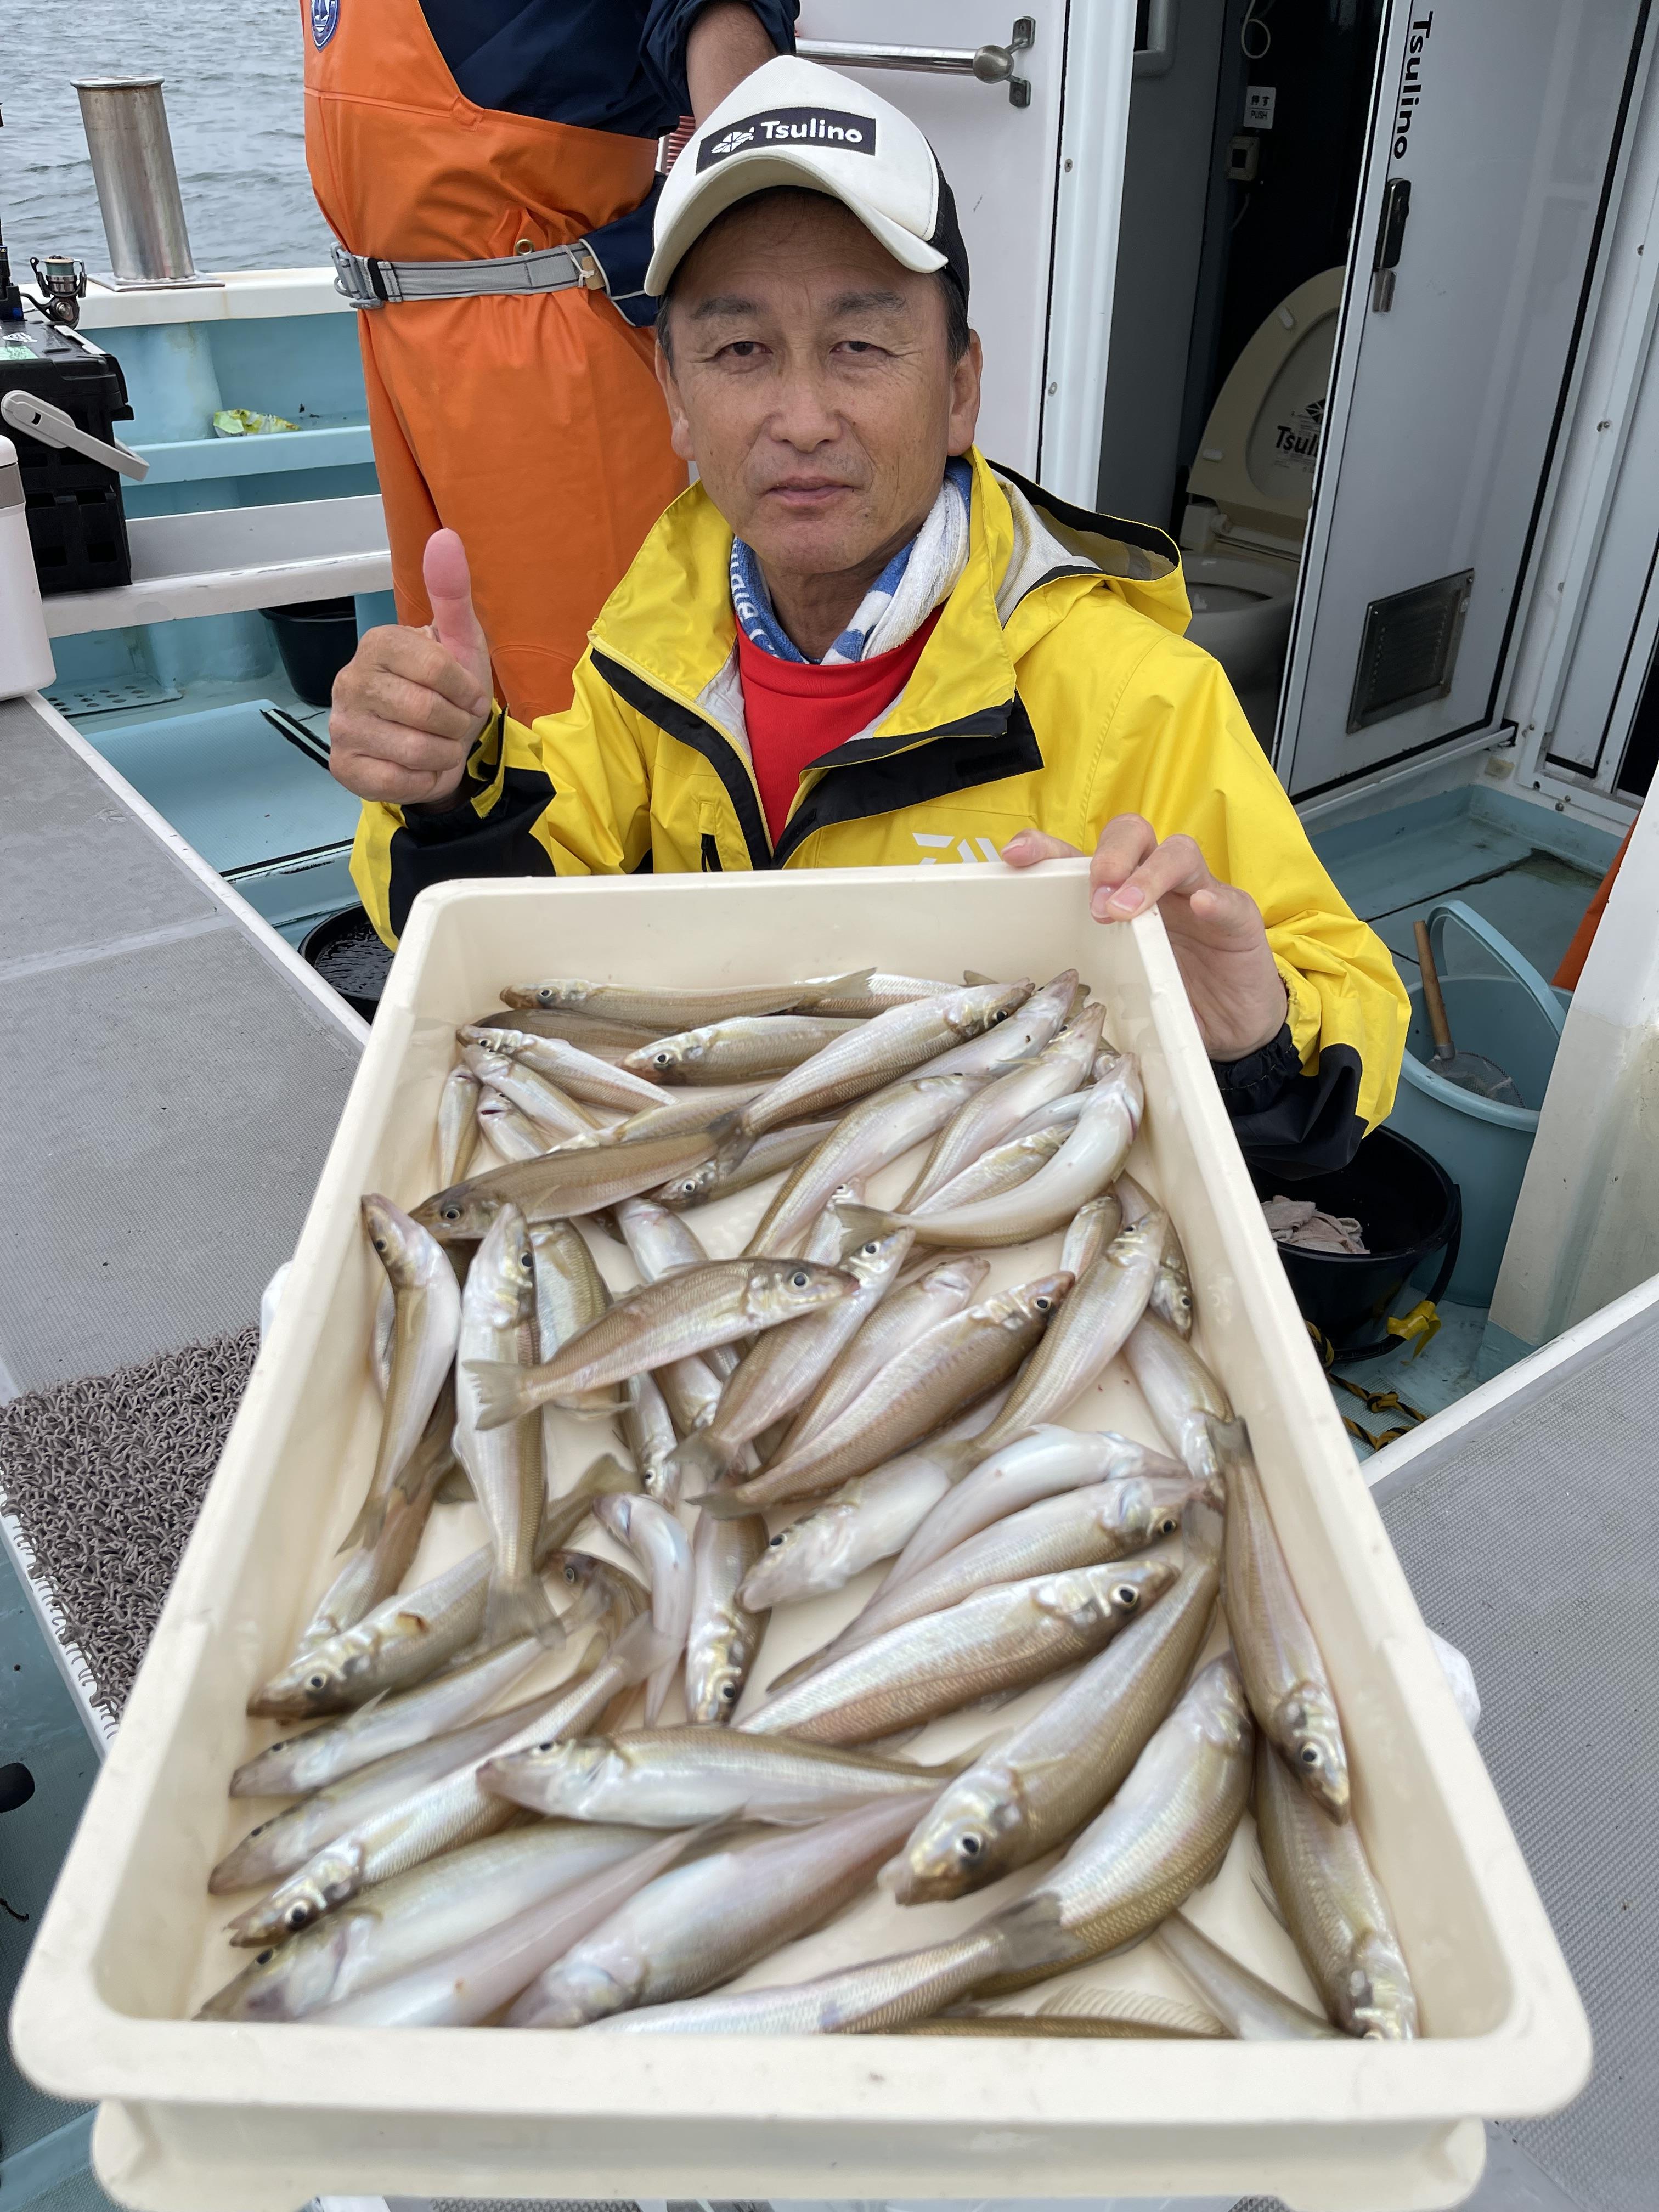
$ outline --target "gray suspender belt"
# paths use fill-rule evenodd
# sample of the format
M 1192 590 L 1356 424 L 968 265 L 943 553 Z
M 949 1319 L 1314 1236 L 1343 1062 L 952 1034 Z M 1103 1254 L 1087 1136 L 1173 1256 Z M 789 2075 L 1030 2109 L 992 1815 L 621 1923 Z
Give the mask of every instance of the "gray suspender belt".
M 354 255 L 336 243 L 331 249 L 337 291 L 357 310 L 371 310 L 401 301 L 462 298 L 488 295 L 541 294 L 580 287 L 608 292 L 609 288 L 602 264 L 584 239 L 573 244 L 494 258 L 438 261 L 394 261 Z

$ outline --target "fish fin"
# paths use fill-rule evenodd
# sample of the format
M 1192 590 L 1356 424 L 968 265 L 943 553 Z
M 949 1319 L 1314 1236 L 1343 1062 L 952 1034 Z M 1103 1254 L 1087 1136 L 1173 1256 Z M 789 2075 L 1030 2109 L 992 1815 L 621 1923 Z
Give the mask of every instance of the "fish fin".
M 1213 1563 L 1220 1558 L 1224 1526 L 1224 1507 L 1209 1494 L 1211 1486 L 1191 1499 L 1182 1511 L 1182 1536 L 1187 1556 Z
M 434 1493 L 434 1503 L 446 1504 L 471 1503 L 474 1496 L 471 1482 L 464 1467 L 457 1460 L 440 1483 Z
M 724 1520 L 749 1517 L 760 1510 L 754 1501 L 744 1498 L 742 1486 L 727 1489 L 708 1489 L 686 1502 L 695 1504 L 713 1519 Z M 679 1450 L 685 1449 L 683 1443 L 677 1450 L 674 1458 L 678 1462 Z
M 537 1408 L 524 1402 L 526 1376 L 532 1371 L 514 1362 L 470 1361 L 464 1364 L 466 1374 L 471 1378 L 477 1395 L 477 1425 L 485 1431 L 506 1425 Z
M 1242 1419 L 1224 1421 L 1211 1415 L 1206 1423 L 1214 1451 L 1224 1474 L 1241 1461 L 1251 1461 L 1253 1456 L 1248 1427 Z
M 854 971 L 823 980 L 803 988 L 803 996 L 796 1004 L 803 1009 L 832 997 L 857 995 L 866 990 L 878 969 L 872 965 Z
M 860 1243 L 890 1234 L 895 1229 L 908 1225 L 898 1214 L 855 1203 L 846 1203 L 837 1208 L 838 1216 L 849 1238 Z
M 613 1419 L 628 1411 L 629 1401 L 625 1395 L 595 1391 L 584 1393 L 568 1400 L 557 1399 L 547 1401 L 574 1418 L 586 1420 Z
M 766 1685 L 769 1697 L 804 1680 L 821 1668 L 835 1653 L 836 1638 L 816 1649 L 793 1663 Z
M 964 985 L 970 987 L 994 987 L 999 983 L 999 979 L 970 969 L 964 969 L 963 974 Z
M 678 1664 L 683 1647 L 655 1626 L 650 1614 L 641 1614 L 613 1643 L 607 1656 L 616 1663 L 623 1680 L 631 1688 L 657 1672 Z
M 1015 1731 L 1006 1728 L 994 1730 L 963 1751 L 933 1763 L 919 1766 L 918 1771 L 948 1779 L 966 1772 L 1008 1741 Z M 1044 1761 L 1042 1765 L 1059 1763 Z
M 716 1488 L 732 1465 L 734 1455 L 710 1428 L 696 1431 L 681 1441 L 666 1462 L 666 1468 L 682 1486 L 688 1475 L 696 1478 L 704 1486 L 700 1502 L 706 1502 L 709 1492 Z M 716 1510 L 715 1518 L 723 1517 Z
M 514 1583 L 504 1583 L 498 1575 L 492 1577 L 486 1602 L 483 1637 L 486 1646 L 493 1647 L 528 1635 L 535 1638 L 549 1651 L 559 1650 L 565 1641 L 565 1632 L 538 1576 L 532 1575 L 526 1579 Z
M 367 1498 L 338 1548 L 337 1556 L 358 1549 L 370 1550 L 379 1540 L 385 1522 L 389 1498 L 384 1496 Z

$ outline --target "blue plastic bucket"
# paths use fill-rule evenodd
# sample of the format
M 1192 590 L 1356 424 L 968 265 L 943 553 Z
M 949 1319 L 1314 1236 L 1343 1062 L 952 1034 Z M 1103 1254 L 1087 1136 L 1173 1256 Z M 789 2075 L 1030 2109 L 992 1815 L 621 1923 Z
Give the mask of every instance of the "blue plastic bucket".
M 1413 1012 L 1399 1092 L 1388 1125 L 1409 1137 L 1440 1162 L 1461 1188 L 1464 1224 L 1458 1263 L 1443 1295 L 1454 1303 L 1483 1307 L 1491 1301 L 1565 1016 L 1560 1001 L 1543 977 L 1483 918 L 1460 900 L 1438 902 L 1429 915 L 1430 936 L 1454 1041 L 1458 1048 L 1486 1055 L 1510 1075 L 1525 1103 L 1520 1108 L 1498 1103 L 1449 1083 L 1432 1070 L 1433 1041 L 1419 987 L 1410 992 Z M 1502 975 L 1449 975 L 1443 957 L 1445 924 L 1449 919 L 1476 939 L 1508 971 Z

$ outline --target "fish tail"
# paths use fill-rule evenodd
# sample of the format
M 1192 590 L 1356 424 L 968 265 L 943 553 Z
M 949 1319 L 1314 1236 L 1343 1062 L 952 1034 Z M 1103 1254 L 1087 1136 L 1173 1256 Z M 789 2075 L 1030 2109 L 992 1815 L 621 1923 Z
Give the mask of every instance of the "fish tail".
M 837 1214 L 848 1234 L 849 1242 L 861 1242 L 890 1234 L 896 1228 L 908 1225 L 899 1215 L 883 1210 L 845 1201 L 836 1208 Z
M 678 1676 L 680 1655 L 677 1652 L 674 1656 L 654 1671 L 648 1678 L 644 1717 L 647 1728 L 654 1725 Z
M 695 1431 L 680 1443 L 666 1462 L 668 1474 L 676 1483 L 683 1486 L 687 1476 L 695 1477 L 708 1492 L 724 1480 L 736 1455 L 712 1428 Z
M 1224 1504 L 1213 1481 L 1184 1506 L 1182 1516 L 1182 1535 L 1187 1556 L 1211 1562 L 1219 1561 L 1223 1540 Z
M 536 1410 L 543 1401 L 533 1390 L 532 1381 L 534 1371 L 513 1362 L 468 1361 L 464 1364 L 476 1392 L 477 1425 L 481 1431 L 502 1426 Z
M 564 1641 L 565 1630 L 554 1611 L 540 1578 L 533 1574 L 510 1581 L 503 1579 L 498 1572 L 491 1580 L 487 1598 L 483 1633 L 486 1646 L 493 1646 L 532 1635 L 548 1650 L 557 1650 Z
M 747 1517 L 756 1513 L 761 1502 L 746 1494 L 750 1486 L 744 1484 L 731 1489 L 707 1489 L 690 1501 L 696 1504 L 702 1511 L 716 1520 L 728 1520 Z M 678 1462 L 682 1443 L 672 1457 Z
M 372 1492 L 363 1504 L 338 1548 L 337 1556 L 350 1551 L 372 1549 L 380 1538 L 389 1502 L 387 1494 L 374 1495 Z
M 1036 1978 L 1077 1963 L 1075 1940 L 1063 1928 L 1059 1899 L 1052 1892 L 1039 1887 L 981 1924 L 975 1932 L 993 1936 L 996 1940 L 996 1956 L 987 1975 L 994 1974 L 998 1989 L 1010 1987 L 1013 1981 Z

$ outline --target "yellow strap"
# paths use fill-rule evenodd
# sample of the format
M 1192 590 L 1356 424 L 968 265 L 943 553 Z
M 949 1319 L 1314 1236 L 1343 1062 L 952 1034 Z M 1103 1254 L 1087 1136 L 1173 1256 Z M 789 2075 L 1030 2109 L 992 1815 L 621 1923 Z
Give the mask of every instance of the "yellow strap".
M 1413 1343 L 1412 1357 L 1414 1360 L 1440 1328 L 1441 1322 L 1435 1306 L 1427 1300 L 1422 1300 L 1403 1317 L 1388 1319 L 1384 1325 L 1388 1334 Z

